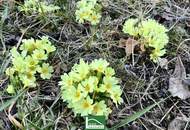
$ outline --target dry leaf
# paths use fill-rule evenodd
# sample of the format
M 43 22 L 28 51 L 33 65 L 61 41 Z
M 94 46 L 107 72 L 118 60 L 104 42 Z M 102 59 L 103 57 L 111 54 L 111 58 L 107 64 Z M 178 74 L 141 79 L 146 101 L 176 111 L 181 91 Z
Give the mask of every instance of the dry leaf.
M 134 50 L 135 46 L 139 44 L 138 41 L 135 40 L 131 38 L 126 39 L 128 40 L 124 39 L 120 39 L 119 44 L 120 47 L 124 47 L 125 49 L 126 55 L 128 56 L 132 54 L 133 52 L 134 54 Z
M 186 78 L 188 79 L 185 79 L 184 78 L 183 83 L 189 85 L 190 87 L 190 78 Z
M 23 125 L 18 121 L 11 115 L 8 115 L 8 118 L 12 124 L 13 124 L 22 130 L 24 129 Z
M 166 130 L 182 130 L 185 126 L 185 119 L 184 121 L 181 117 L 177 117 L 173 120 L 172 120 L 168 126 L 168 129 Z
M 168 69 L 168 60 L 165 58 L 159 58 L 158 62 L 160 67 L 164 69 Z
M 140 44 L 140 50 L 143 52 L 145 52 L 145 48 L 144 44 Z
M 177 60 L 174 73 L 173 74 L 170 78 L 169 81 L 169 90 L 172 95 L 173 96 L 175 97 L 176 96 L 182 99 L 186 99 L 190 97 L 190 92 L 188 86 L 188 84 L 184 83 L 183 80 L 186 79 L 186 72 L 183 64 L 180 57 L 178 57 Z

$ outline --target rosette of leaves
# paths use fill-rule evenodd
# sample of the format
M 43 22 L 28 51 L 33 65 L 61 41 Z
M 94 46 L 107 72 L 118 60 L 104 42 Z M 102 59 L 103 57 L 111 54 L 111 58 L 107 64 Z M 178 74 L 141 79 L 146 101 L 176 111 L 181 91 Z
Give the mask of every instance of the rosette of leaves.
M 76 20 L 80 23 L 90 22 L 92 26 L 93 25 L 97 25 L 100 21 L 101 17 L 101 8 L 102 8 L 100 4 L 99 4 L 97 0 L 81 0 L 77 2 L 77 9 L 75 13 L 76 17 Z
M 22 11 L 26 13 L 26 14 L 39 13 L 39 14 L 46 13 L 51 13 L 55 12 L 55 11 L 60 9 L 60 7 L 58 6 L 52 5 L 54 4 L 50 4 L 46 1 L 34 0 L 25 0 L 23 5 L 19 6 L 20 11 Z
M 36 76 L 39 75 L 43 79 L 50 79 L 51 75 L 51 74 L 53 71 L 53 67 L 49 65 L 50 64 L 45 61 L 47 60 L 50 53 L 56 50 L 56 49 L 48 39 L 49 38 L 44 36 L 39 40 L 34 40 L 33 38 L 29 39 L 26 39 L 22 40 L 22 44 L 19 48 L 18 51 L 16 47 L 13 47 L 10 52 L 11 52 L 11 56 L 12 64 L 8 69 L 7 67 L 6 73 L 10 78 L 11 83 L 12 84 L 8 85 L 7 92 L 10 93 L 15 93 L 15 90 L 20 88 L 17 88 L 18 84 L 20 85 L 18 86 L 23 86 L 24 88 L 29 87 L 36 87 Z
M 106 60 L 100 59 L 92 61 L 90 64 L 85 62 L 81 59 L 79 64 L 75 64 L 72 68 L 71 72 L 67 73 L 61 76 L 61 80 L 62 79 L 59 83 L 61 87 L 61 93 L 63 101 L 67 102 L 68 103 L 68 107 L 72 109 L 74 111 L 75 115 L 80 114 L 78 115 L 85 116 L 90 114 L 93 115 L 103 115 L 107 117 L 111 113 L 111 109 L 108 105 L 108 101 L 113 101 L 116 105 L 120 104 L 124 101 L 121 97 L 122 91 L 120 87 L 118 79 L 114 76 L 115 72 L 113 68 L 109 67 L 109 63 Z
M 144 20 L 145 21 L 140 21 L 137 19 L 129 19 L 125 21 L 123 28 L 123 32 L 128 34 L 138 40 L 141 45 L 142 43 L 144 47 L 151 50 L 150 57 L 150 59 L 154 61 L 155 62 L 157 62 L 159 58 L 165 54 L 166 52 L 165 47 L 167 44 L 169 40 L 168 36 L 166 32 L 168 31 L 164 26 L 160 24 L 156 21 L 152 19 Z

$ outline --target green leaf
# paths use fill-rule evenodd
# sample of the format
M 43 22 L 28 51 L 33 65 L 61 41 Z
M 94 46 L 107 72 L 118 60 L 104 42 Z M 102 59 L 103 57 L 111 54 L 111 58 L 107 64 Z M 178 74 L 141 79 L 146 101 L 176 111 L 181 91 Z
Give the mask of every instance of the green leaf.
M 110 130 L 115 130 L 121 127 L 126 125 L 131 122 L 139 118 L 147 112 L 150 111 L 150 110 L 161 102 L 164 100 L 162 100 L 158 102 L 153 104 L 154 105 L 149 106 L 146 108 L 142 110 L 141 110 L 134 114 L 130 116 L 125 119 L 124 119 L 119 123 L 116 124 L 116 125 L 109 129 Z
M 8 10 L 9 12 L 8 7 L 9 6 L 6 6 L 2 13 L 1 20 L 1 21 L 3 24 L 5 20 L 8 16 Z
M 5 102 L 0 104 L 0 112 L 7 108 L 8 107 L 20 97 L 25 91 L 21 91 L 20 93 L 11 99 Z
M 33 127 L 37 130 L 43 130 L 41 128 L 36 125 L 36 124 L 31 121 L 27 119 L 26 119 L 29 123 L 31 126 L 29 127 Z

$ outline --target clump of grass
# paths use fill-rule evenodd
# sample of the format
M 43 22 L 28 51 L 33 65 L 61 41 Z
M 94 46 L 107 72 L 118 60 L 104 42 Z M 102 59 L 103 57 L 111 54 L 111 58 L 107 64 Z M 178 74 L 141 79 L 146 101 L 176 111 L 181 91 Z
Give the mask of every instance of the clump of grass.
M 35 13 L 40 14 L 52 13 L 55 12 L 55 11 L 60 9 L 61 8 L 52 4 L 49 4 L 49 3 L 45 1 L 35 0 L 26 0 L 25 2 L 24 0 L 24 5 L 19 6 L 20 11 L 25 12 L 27 14 L 31 14 Z

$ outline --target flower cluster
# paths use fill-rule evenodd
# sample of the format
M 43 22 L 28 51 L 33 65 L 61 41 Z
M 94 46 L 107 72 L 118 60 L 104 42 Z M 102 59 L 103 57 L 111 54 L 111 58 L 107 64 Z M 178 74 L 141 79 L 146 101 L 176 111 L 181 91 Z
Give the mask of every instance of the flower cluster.
M 155 62 L 157 62 L 159 58 L 165 54 L 166 52 L 166 50 L 164 48 L 166 44 L 167 44 L 169 39 L 166 33 L 168 31 L 165 27 L 154 20 L 150 19 L 143 21 L 138 21 L 138 19 L 130 19 L 126 21 L 123 28 L 123 32 L 138 38 L 140 39 L 142 45 L 143 43 L 146 48 L 153 48 L 152 53 L 151 51 L 150 58 Z
M 24 39 L 22 42 L 24 43 L 19 47 L 19 51 L 17 51 L 16 47 L 15 47 L 11 49 L 12 65 L 11 67 L 7 68 L 6 73 L 10 78 L 17 77 L 24 87 L 35 87 L 36 85 L 36 74 L 38 73 L 42 79 L 50 79 L 51 75 L 51 74 L 53 71 L 53 67 L 46 63 L 44 62 L 47 60 L 48 56 L 51 52 L 55 51 L 56 49 L 51 43 L 48 39 L 49 38 L 44 36 L 39 40 L 34 40 L 33 38 L 29 39 Z M 8 86 L 7 91 L 10 93 L 14 93 L 14 90 L 13 85 L 12 84 Z
M 78 2 L 77 3 L 77 9 L 75 13 L 76 15 L 76 20 L 80 23 L 84 23 L 86 21 L 90 22 L 93 25 L 97 25 L 100 21 L 101 17 L 101 13 L 100 13 L 101 8 L 100 4 L 97 3 L 97 0 L 82 0 Z
M 97 59 L 90 63 L 86 63 L 82 60 L 80 60 L 80 63 L 74 65 L 71 72 L 67 74 L 65 72 L 65 74 L 61 76 L 62 81 L 59 82 L 59 85 L 61 85 L 62 99 L 68 103 L 68 107 L 73 109 L 74 113 L 77 114 L 81 114 L 81 116 L 85 116 L 89 114 L 96 115 L 105 115 L 106 117 L 111 113 L 111 109 L 106 105 L 108 101 L 108 100 L 112 101 L 117 105 L 123 102 L 122 97 L 121 99 L 122 90 L 121 90 L 119 85 L 118 84 L 118 79 L 114 77 L 115 71 L 110 66 L 109 68 L 109 63 L 105 60 L 101 59 L 97 60 Z
M 24 5 L 20 6 L 20 11 L 24 11 L 26 13 L 41 13 L 39 14 L 44 13 L 50 13 L 60 9 L 61 8 L 52 4 L 49 4 L 45 1 L 42 2 L 38 0 L 25 0 Z

